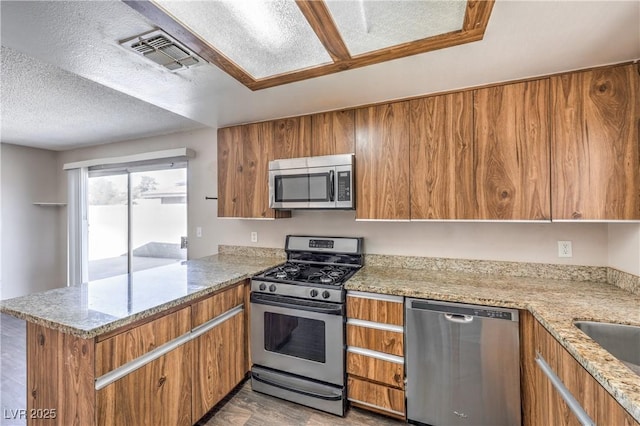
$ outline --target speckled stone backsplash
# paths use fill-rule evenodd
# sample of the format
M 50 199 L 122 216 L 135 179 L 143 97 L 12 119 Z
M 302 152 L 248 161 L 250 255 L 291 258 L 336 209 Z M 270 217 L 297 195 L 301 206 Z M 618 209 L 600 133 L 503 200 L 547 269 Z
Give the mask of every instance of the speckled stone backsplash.
M 284 249 L 272 248 L 258 247 L 240 246 L 218 245 L 218 254 L 224 254 L 253 257 L 276 258 L 286 259 L 286 253 Z
M 397 256 L 373 254 L 366 254 L 364 265 L 413 269 L 424 269 L 434 271 L 440 271 L 461 272 L 479 274 L 490 274 L 514 277 L 525 277 L 596 282 L 607 282 L 607 267 L 601 267 L 551 264 L 515 262 L 459 259 L 403 256 Z
M 637 295 L 640 295 L 640 276 L 633 275 L 613 268 L 608 268 L 607 277 L 607 282 L 620 288 L 630 292 Z

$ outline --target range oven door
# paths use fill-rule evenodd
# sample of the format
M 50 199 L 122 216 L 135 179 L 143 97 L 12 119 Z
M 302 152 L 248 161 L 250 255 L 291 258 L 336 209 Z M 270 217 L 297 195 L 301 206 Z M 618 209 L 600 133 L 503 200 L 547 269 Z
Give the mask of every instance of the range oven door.
M 344 324 L 342 304 L 298 299 L 290 297 L 258 293 L 251 293 L 251 357 L 254 364 L 341 386 L 344 386 Z

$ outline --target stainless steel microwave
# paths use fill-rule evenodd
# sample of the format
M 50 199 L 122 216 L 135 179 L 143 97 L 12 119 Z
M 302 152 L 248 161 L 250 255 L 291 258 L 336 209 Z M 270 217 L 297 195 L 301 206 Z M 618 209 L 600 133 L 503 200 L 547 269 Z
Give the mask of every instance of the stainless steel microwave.
M 270 208 L 287 210 L 296 209 L 355 209 L 354 178 L 354 154 L 344 154 L 336 155 L 276 160 L 269 162 L 269 182 Z

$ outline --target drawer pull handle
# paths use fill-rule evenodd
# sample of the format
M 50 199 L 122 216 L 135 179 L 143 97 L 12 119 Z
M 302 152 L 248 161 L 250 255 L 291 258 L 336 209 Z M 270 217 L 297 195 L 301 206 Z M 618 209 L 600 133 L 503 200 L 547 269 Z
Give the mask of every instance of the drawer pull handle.
M 541 370 L 549 379 L 554 387 L 561 396 L 569 408 L 575 415 L 581 424 L 585 426 L 595 426 L 595 422 L 588 415 L 583 408 L 564 385 L 560 379 L 540 354 L 536 352 L 536 356 L 535 360 Z

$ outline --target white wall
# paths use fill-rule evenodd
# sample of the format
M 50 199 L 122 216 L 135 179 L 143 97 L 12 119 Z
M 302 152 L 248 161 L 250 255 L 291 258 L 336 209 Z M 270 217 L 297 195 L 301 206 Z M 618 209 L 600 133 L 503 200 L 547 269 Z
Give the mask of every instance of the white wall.
M 501 260 L 598 266 L 608 266 L 608 224 L 578 223 L 526 224 L 520 223 L 456 223 L 446 222 L 424 223 L 356 222 L 354 212 L 334 211 L 305 211 L 293 212 L 293 218 L 273 221 L 217 218 L 217 201 L 204 201 L 204 196 L 217 196 L 216 131 L 211 128 L 183 133 L 81 149 L 59 153 L 59 168 L 64 163 L 96 158 L 124 155 L 183 146 L 194 149 L 198 156 L 189 163 L 189 221 L 190 259 L 216 253 L 218 244 L 270 247 L 283 247 L 285 235 L 290 233 L 364 236 L 367 253 L 377 253 L 475 259 Z M 572 240 L 574 258 L 557 258 L 557 240 Z M 250 243 L 250 231 L 258 231 L 259 243 Z M 203 236 L 197 239 L 195 229 L 202 226 Z
M 67 241 L 64 232 L 59 226 L 60 218 L 66 215 L 65 207 L 44 207 L 34 206 L 33 202 L 48 202 L 59 201 L 59 191 L 57 153 L 52 151 L 24 147 L 0 143 L 1 159 L 1 193 L 2 197 L 1 212 L 2 232 L 0 257 L 2 265 L 1 275 L 0 300 L 63 286 L 66 282 L 66 249 L 60 246 L 60 240 Z
M 640 276 L 640 224 L 636 223 L 631 224 L 619 223 L 613 223 L 608 225 L 608 266 L 629 273 Z
M 496 260 L 600 266 L 607 266 L 607 229 L 605 224 L 531 223 L 463 223 L 441 222 L 355 222 L 355 213 L 335 211 L 323 212 L 307 211 L 293 212 L 292 218 L 273 222 L 223 219 L 219 220 L 221 231 L 218 238 L 221 244 L 278 247 L 283 247 L 285 235 L 289 233 L 360 236 L 365 237 L 365 248 L 368 253 L 471 259 Z M 573 242 L 573 258 L 557 258 L 557 240 L 569 240 Z M 257 244 L 250 243 L 250 231 L 257 231 L 259 239 Z

